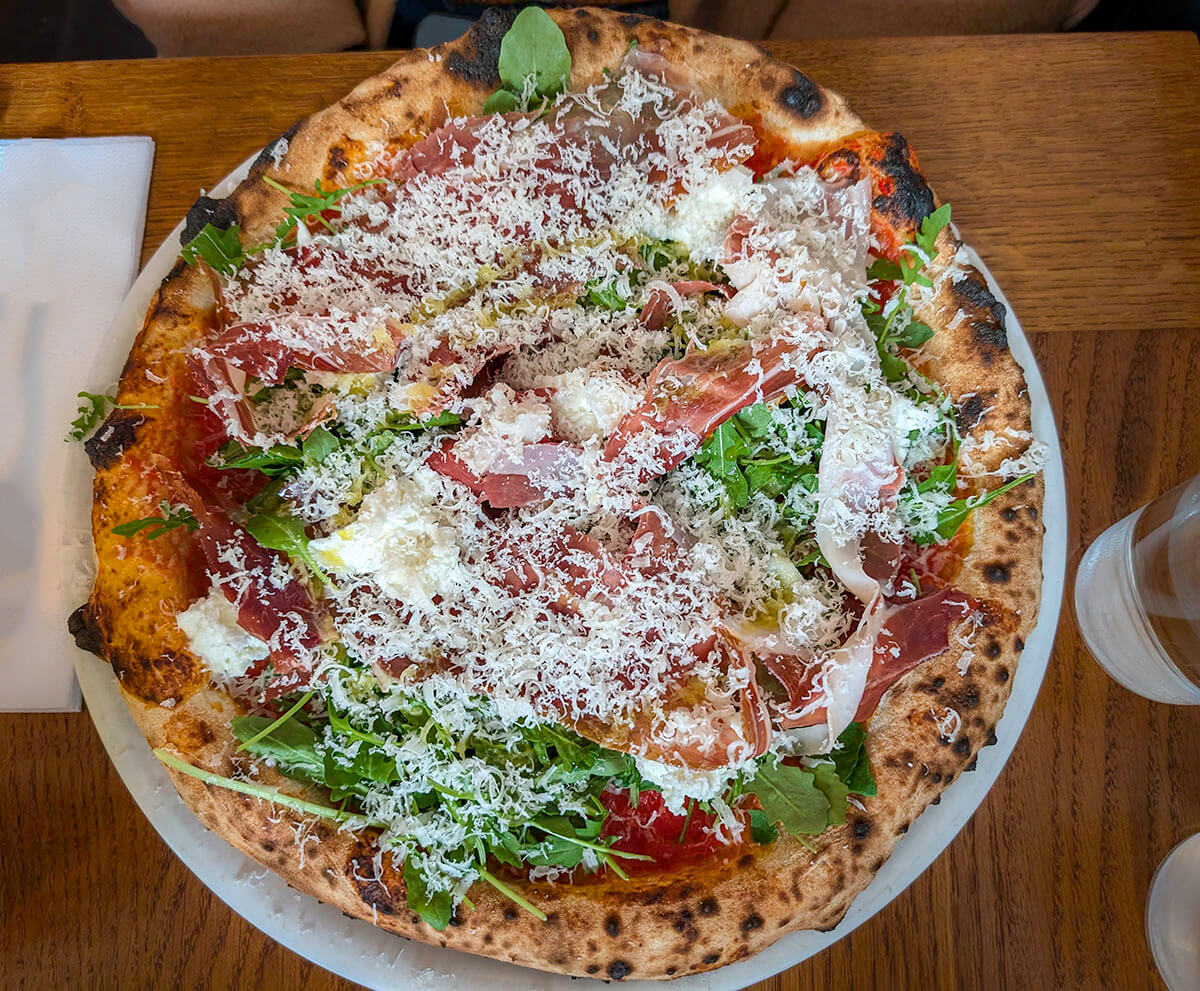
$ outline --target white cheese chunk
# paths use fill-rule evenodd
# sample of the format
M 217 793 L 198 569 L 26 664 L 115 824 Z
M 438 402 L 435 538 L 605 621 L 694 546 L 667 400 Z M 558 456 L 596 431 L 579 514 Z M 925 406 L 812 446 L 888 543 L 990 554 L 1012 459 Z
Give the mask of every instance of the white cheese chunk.
M 603 371 L 592 373 L 582 367 L 568 372 L 548 378 L 545 384 L 554 390 L 550 400 L 555 435 L 566 440 L 580 443 L 596 437 L 606 438 L 614 431 L 622 419 L 641 400 L 641 392 L 616 371 Z
M 471 400 L 474 411 L 469 425 L 455 445 L 455 454 L 475 475 L 482 476 L 493 470 L 511 470 L 511 464 L 522 462 L 522 452 L 525 445 L 543 440 L 550 430 L 551 409 L 541 397 L 532 391 L 518 395 L 508 384 L 497 383 L 484 395 Z
M 177 616 L 177 624 L 187 637 L 192 652 L 205 663 L 216 678 L 229 679 L 243 676 L 257 662 L 267 657 L 269 653 L 268 644 L 238 626 L 238 611 L 219 587 L 213 587 L 205 597 L 197 600 Z
M 698 771 L 659 762 L 635 756 L 636 767 L 643 778 L 652 783 L 660 790 L 667 808 L 675 814 L 683 814 L 689 800 L 710 801 L 721 796 L 732 778 L 737 774 L 737 768 L 728 767 L 707 771 Z
M 384 593 L 414 607 L 431 608 L 434 595 L 450 598 L 460 591 L 471 578 L 461 563 L 456 529 L 446 517 L 446 511 L 437 501 L 442 478 L 424 465 L 414 468 L 410 474 L 392 478 L 364 497 L 358 516 L 352 523 L 309 545 L 318 563 L 340 576 L 362 576 L 371 578 Z
M 721 256 L 726 232 L 734 216 L 741 212 L 754 185 L 753 173 L 742 165 L 722 172 L 718 172 L 679 198 L 673 209 L 666 213 L 652 232 L 655 237 L 682 243 L 696 260 L 715 260 Z

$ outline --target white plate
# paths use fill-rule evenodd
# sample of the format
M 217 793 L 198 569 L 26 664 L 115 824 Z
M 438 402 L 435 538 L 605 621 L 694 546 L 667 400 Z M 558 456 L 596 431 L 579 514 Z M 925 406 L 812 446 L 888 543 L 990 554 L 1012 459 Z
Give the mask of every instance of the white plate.
M 177 795 L 162 765 L 154 758 L 126 708 L 110 668 L 80 651 L 75 662 L 82 691 L 99 734 L 128 790 L 164 840 L 198 878 L 235 911 L 278 942 L 331 971 L 372 988 L 450 988 L 486 986 L 493 991 L 580 988 L 572 979 L 399 938 L 292 889 L 279 877 L 238 852 L 203 827 Z M 683 977 L 669 985 L 682 991 L 723 991 L 742 987 L 781 972 L 828 947 L 868 920 L 912 883 L 947 846 L 982 801 L 1004 767 L 1034 704 L 1051 653 L 1064 585 L 1067 523 L 1064 471 L 1052 409 L 1029 345 L 1008 302 L 973 251 L 970 260 L 982 269 L 994 294 L 1008 307 L 1008 338 L 1013 353 L 1024 369 L 1032 405 L 1034 434 L 1048 445 L 1041 613 L 1021 658 L 1007 707 L 996 729 L 999 744 L 981 750 L 975 773 L 961 775 L 946 791 L 940 804 L 929 808 L 914 823 L 893 854 L 834 930 L 824 933 L 808 931 L 789 934 L 758 955 L 707 974 Z M 159 248 L 132 287 L 101 347 L 92 384 L 115 381 L 152 295 L 178 255 L 182 222 Z M 90 476 L 85 459 L 77 454 L 65 463 L 65 491 L 78 493 L 75 523 L 85 533 L 90 507 Z M 62 556 L 64 599 L 59 623 L 86 596 L 78 581 L 81 566 L 80 551 L 67 549 Z M 248 173 L 250 158 L 211 192 L 224 196 Z M 633 980 L 621 986 L 661 990 L 663 984 Z

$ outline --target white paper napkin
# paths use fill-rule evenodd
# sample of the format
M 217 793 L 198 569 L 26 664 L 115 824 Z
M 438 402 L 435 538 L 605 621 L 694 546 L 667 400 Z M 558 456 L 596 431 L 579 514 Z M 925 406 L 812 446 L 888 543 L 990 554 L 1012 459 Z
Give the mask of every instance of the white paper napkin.
M 66 458 L 85 458 L 78 444 L 64 443 L 82 390 L 107 392 L 113 384 L 88 381 L 101 341 L 135 275 L 143 233 L 154 145 L 148 136 L 85 139 L 0 141 L 0 390 L 0 711 L 78 711 L 81 701 L 71 662 L 73 651 L 62 608 L 64 581 L 76 581 L 79 602 L 86 596 L 86 575 L 64 576 L 60 561 L 69 549 L 84 561 L 69 507 L 79 494 L 63 490 Z

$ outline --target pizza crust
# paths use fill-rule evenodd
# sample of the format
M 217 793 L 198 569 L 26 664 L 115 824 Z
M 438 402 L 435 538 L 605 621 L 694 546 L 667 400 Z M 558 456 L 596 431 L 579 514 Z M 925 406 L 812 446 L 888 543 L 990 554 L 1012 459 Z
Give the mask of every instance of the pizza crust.
M 980 509 L 973 515 L 974 539 L 955 584 L 982 602 L 983 623 L 963 673 L 961 643 L 910 672 L 887 693 L 869 725 L 868 747 L 879 793 L 814 841 L 815 854 L 790 836 L 659 876 L 568 885 L 509 880 L 550 915 L 542 924 L 482 883 L 471 889 L 475 910 L 460 908 L 453 923 L 440 934 L 409 911 L 398 871 L 374 859 L 369 830 L 358 836 L 171 771 L 178 792 L 206 826 L 304 892 L 399 935 L 564 974 L 606 978 L 667 978 L 708 970 L 756 953 L 793 929 L 831 929 L 877 872 L 912 822 L 994 739 L 1024 643 L 1036 620 L 1040 587 L 1043 485 L 1040 476 Z M 203 271 L 178 263 L 155 294 L 120 381 L 120 401 L 160 407 L 142 414 L 115 410 L 87 447 L 96 471 L 92 520 L 99 570 L 92 597 L 70 620 L 78 642 L 111 662 L 135 719 L 152 747 L 166 747 L 196 766 L 224 775 L 247 769 L 228 725 L 239 706 L 214 686 L 171 618 L 205 590 L 192 587 L 182 531 L 152 541 L 115 538 L 112 526 L 157 511 L 145 479 L 156 457 L 176 460 L 183 442 L 171 420 L 185 351 L 213 325 L 213 289 Z M 185 240 L 206 223 L 239 223 L 249 244 L 270 237 L 287 199 L 260 180 L 265 174 L 296 190 L 355 181 L 355 167 L 384 150 L 402 148 L 452 115 L 473 113 L 497 86 L 496 59 L 512 13 L 490 10 L 464 38 L 439 48 L 405 53 L 391 68 L 359 85 L 341 102 L 306 119 L 266 149 L 228 200 L 200 199 L 189 214 Z M 864 126 L 842 98 L 748 44 L 628 14 L 582 9 L 549 11 L 563 29 L 573 56 L 572 88 L 589 85 L 619 61 L 631 40 L 690 68 L 728 108 L 787 138 L 796 153 L 810 155 Z M 923 364 L 959 402 L 964 432 L 1029 430 L 1030 408 L 1022 372 L 1006 346 L 1003 311 L 976 270 L 953 263 L 959 241 L 948 227 L 930 269 L 939 291 L 916 315 L 938 331 L 925 349 Z M 261 766 L 258 779 L 299 795 L 304 788 Z M 961 722 L 951 737 L 941 735 L 950 708 Z

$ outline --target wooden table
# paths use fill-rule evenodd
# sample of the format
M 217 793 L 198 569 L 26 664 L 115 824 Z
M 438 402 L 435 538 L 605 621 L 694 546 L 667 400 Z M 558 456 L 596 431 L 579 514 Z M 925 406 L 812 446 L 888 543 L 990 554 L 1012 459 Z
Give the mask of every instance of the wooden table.
M 1154 34 L 776 43 L 772 49 L 846 95 L 868 120 L 906 133 L 961 227 L 1003 284 L 1030 335 L 1058 416 L 1071 491 L 1071 562 L 1103 527 L 1200 468 L 1200 317 L 1194 309 L 1200 261 L 1199 49 L 1194 35 Z M 1171 708 L 1135 698 L 1107 678 L 1086 653 L 1067 608 L 1042 694 L 1010 763 L 976 815 L 943 855 L 910 889 L 846 940 L 760 988 L 1132 988 L 1160 986 L 1146 948 L 1142 920 L 1149 879 L 1170 846 L 1200 828 L 1200 709 Z M 230 911 L 175 859 L 131 802 L 85 714 L 0 716 L 0 955 L 10 985 L 32 987 L 349 987 L 346 983 L 281 948 Z M 0 137 L 150 133 L 157 143 L 144 251 L 147 257 L 198 194 L 298 117 L 333 101 L 359 79 L 389 64 L 385 53 L 0 67 Z

